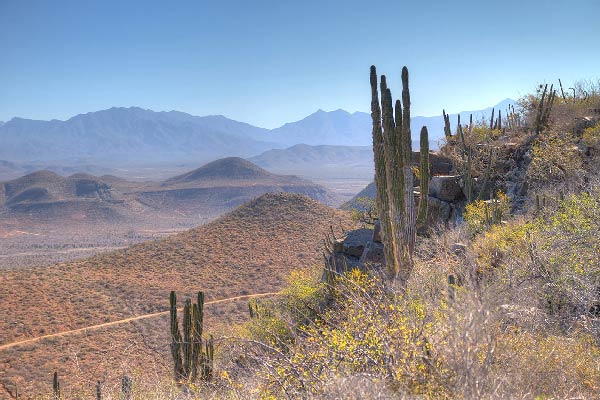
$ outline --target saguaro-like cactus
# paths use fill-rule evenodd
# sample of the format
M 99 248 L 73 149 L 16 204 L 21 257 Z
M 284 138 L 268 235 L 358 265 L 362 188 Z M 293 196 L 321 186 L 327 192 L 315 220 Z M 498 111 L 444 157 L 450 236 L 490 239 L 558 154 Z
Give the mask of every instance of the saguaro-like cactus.
M 133 382 L 131 378 L 127 375 L 122 375 L 121 385 L 122 399 L 125 400 L 131 400 L 132 398 L 132 394 Z
M 174 376 L 177 381 L 195 381 L 198 377 L 200 371 L 200 378 L 204 380 L 210 379 L 212 375 L 212 370 L 214 350 L 212 337 L 206 344 L 206 351 L 203 350 L 202 342 L 204 311 L 204 296 L 203 292 L 198 292 L 196 304 L 192 304 L 190 299 L 186 300 L 183 310 L 182 335 L 179 327 L 179 323 L 177 315 L 177 308 L 175 292 L 171 292 L 170 298 L 171 316 L 170 324 L 171 328 L 171 351 L 174 363 Z M 206 367 L 209 364 L 210 368 Z
M 420 192 L 419 211 L 418 209 L 417 223 L 424 224 L 427 218 L 429 183 L 430 177 L 429 152 L 428 131 L 426 126 L 423 126 L 420 133 Z
M 397 100 L 393 106 L 391 91 L 387 86 L 386 78 L 382 74 L 380 83 L 381 95 L 381 105 L 379 99 L 376 68 L 372 65 L 370 79 L 372 92 L 371 105 L 373 128 L 373 146 L 375 162 L 375 180 L 377 188 L 377 200 L 383 236 L 386 264 L 391 277 L 398 280 L 400 285 L 404 286 L 412 270 L 413 264 L 412 256 L 416 238 L 417 213 L 413 191 L 412 146 L 410 123 L 410 97 L 407 67 L 402 68 L 402 101 Z M 427 186 L 429 181 L 428 149 L 428 140 L 427 129 L 421 131 L 421 162 L 427 162 L 427 168 L 422 168 L 422 185 Z M 427 198 L 426 190 L 422 187 L 422 194 L 419 208 L 424 207 L 426 216 Z M 423 146 L 424 140 L 427 145 Z
M 450 126 L 450 122 L 449 115 L 445 113 L 445 110 L 443 110 L 444 126 L 444 132 L 446 139 L 451 138 L 452 134 Z
M 60 384 L 57 371 L 55 371 L 53 375 L 53 399 L 55 400 L 59 400 L 61 399 L 61 395 Z
M 177 314 L 177 303 L 175 291 L 171 291 L 170 296 L 170 320 L 171 342 L 170 348 L 174 364 L 174 376 L 176 380 L 181 380 L 183 376 L 183 363 L 181 353 L 181 347 L 182 339 L 179 327 L 179 322 Z
M 544 87 L 541 97 L 537 106 L 536 118 L 534 128 L 535 134 L 538 135 L 547 127 L 548 122 L 555 98 L 556 92 L 552 84 L 548 93 L 548 87 L 547 83 Z

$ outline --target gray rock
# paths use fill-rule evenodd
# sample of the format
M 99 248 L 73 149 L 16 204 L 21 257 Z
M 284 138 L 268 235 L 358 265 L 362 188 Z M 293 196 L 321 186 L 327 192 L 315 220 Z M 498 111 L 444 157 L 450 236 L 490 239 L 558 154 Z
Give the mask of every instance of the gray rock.
M 344 246 L 344 241 L 340 239 L 338 239 L 333 242 L 333 252 L 335 253 L 339 253 L 343 252 Z
M 373 232 L 372 241 L 378 243 L 382 243 L 381 226 L 380 220 L 377 220 L 375 223 Z
M 370 242 L 372 238 L 373 234 L 373 230 L 363 228 L 347 232 L 344 240 L 343 249 L 344 254 L 349 255 L 347 256 L 361 257 L 363 253 L 366 243 Z
M 430 179 L 429 195 L 443 201 L 450 202 L 456 201 L 462 198 L 463 196 L 462 190 L 459 183 L 460 179 L 460 176 L 445 175 L 440 176 L 435 176 Z
M 444 222 L 450 219 L 451 212 L 451 208 L 449 203 L 440 199 L 435 197 L 429 196 L 428 201 L 428 212 L 427 219 L 428 223 Z
M 338 273 L 343 273 L 352 269 L 359 267 L 359 257 L 348 256 L 343 253 L 335 253 L 330 255 L 328 261 L 333 269 Z
M 361 264 L 368 263 L 375 263 L 380 264 L 385 262 L 384 257 L 384 248 L 383 244 L 375 242 L 367 242 L 366 246 L 360 261 Z
M 596 117 L 583 117 L 578 119 L 575 125 L 574 130 L 575 135 L 580 136 L 582 135 L 584 130 L 588 128 L 592 127 L 596 125 L 596 123 L 600 122 L 600 119 Z

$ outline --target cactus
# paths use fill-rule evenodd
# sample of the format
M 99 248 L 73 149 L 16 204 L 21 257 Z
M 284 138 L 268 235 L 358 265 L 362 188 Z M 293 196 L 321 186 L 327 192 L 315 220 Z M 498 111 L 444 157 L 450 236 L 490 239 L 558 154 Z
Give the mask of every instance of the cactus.
M 497 128 L 498 130 L 502 130 L 502 114 L 500 109 L 498 112 Z
M 466 150 L 465 177 L 464 175 L 465 183 L 465 188 L 467 203 L 471 203 L 473 199 L 473 192 L 474 180 L 472 174 L 472 154 L 473 154 L 472 150 L 469 146 Z
M 380 219 L 383 235 L 385 259 L 390 277 L 397 280 L 403 288 L 413 268 L 412 256 L 416 239 L 416 230 L 417 218 L 413 190 L 412 150 L 410 123 L 410 95 L 408 81 L 408 71 L 405 66 L 402 70 L 402 101 L 398 100 L 393 104 L 391 92 L 387 85 L 386 78 L 382 74 L 380 83 L 381 97 L 381 105 L 379 99 L 376 68 L 371 66 L 370 76 L 371 88 L 371 105 L 373 128 L 373 147 L 375 162 L 375 180 L 377 188 L 377 204 L 380 211 Z M 422 133 L 421 142 L 428 140 L 426 128 Z M 427 193 L 424 194 L 420 202 L 425 208 Z M 425 150 L 428 159 L 428 148 L 421 148 L 421 155 Z
M 448 298 L 449 302 L 453 302 L 455 300 L 456 294 L 456 279 L 454 275 L 450 274 L 449 276 L 448 274 Z
M 185 381 L 192 382 L 197 380 L 199 371 L 201 380 L 208 380 L 212 374 L 212 368 L 209 375 L 205 374 L 205 364 L 209 363 L 212 367 L 214 351 L 210 343 L 210 353 L 208 352 L 209 347 L 206 347 L 207 351 L 203 351 L 202 342 L 204 311 L 204 292 L 198 292 L 196 304 L 192 304 L 191 300 L 187 299 L 184 304 L 182 325 L 183 333 L 183 337 L 179 328 L 179 322 L 177 316 L 176 297 L 175 292 L 171 292 L 170 298 L 171 312 L 171 351 L 174 362 L 174 372 L 175 380 L 179 382 Z
M 392 243 L 393 236 L 392 234 L 391 219 L 389 213 L 389 204 L 387 190 L 386 165 L 386 161 L 383 144 L 383 139 L 381 113 L 378 91 L 378 80 L 375 66 L 371 66 L 370 75 L 371 92 L 372 96 L 371 101 L 371 112 L 373 127 L 372 131 L 375 172 L 375 182 L 377 190 L 376 197 L 376 204 L 379 211 L 383 240 L 388 245 L 384 245 L 384 254 L 388 270 L 393 271 L 397 262 L 394 247 Z M 386 82 L 383 75 L 381 79 L 382 84 Z
M 60 400 L 61 398 L 60 384 L 57 372 L 56 370 L 53 375 L 53 399 L 56 400 Z
M 536 117 L 535 121 L 534 130 L 536 136 L 538 135 L 546 128 L 553 105 L 556 93 L 552 84 L 548 93 L 548 85 L 546 84 L 543 89 L 541 97 L 537 107 Z
M 129 376 L 125 375 L 122 378 L 121 383 L 122 399 L 125 400 L 131 400 L 132 398 L 132 390 L 133 384 L 132 380 Z
M 430 178 L 429 159 L 429 152 L 428 131 L 424 125 L 421 130 L 420 137 L 420 196 L 417 222 L 420 224 L 424 224 L 427 218 L 429 183 Z
M 560 87 L 561 94 L 564 102 L 567 103 L 567 99 L 563 89 L 563 85 L 562 84 L 561 79 L 558 79 Z
M 445 110 L 443 110 L 444 126 L 444 130 L 445 136 L 447 139 L 451 138 L 452 135 L 450 125 L 449 115 L 445 113 Z
M 201 362 L 201 375 L 203 380 L 207 381 L 211 379 L 213 374 L 214 366 L 214 340 L 212 334 L 205 344 L 205 350 Z
M 183 377 L 183 364 L 181 354 L 181 345 L 182 339 L 179 327 L 179 322 L 177 314 L 176 299 L 176 295 L 174 291 L 171 291 L 170 296 L 170 315 L 171 337 L 171 352 L 174 364 L 174 374 L 175 380 L 180 381 Z

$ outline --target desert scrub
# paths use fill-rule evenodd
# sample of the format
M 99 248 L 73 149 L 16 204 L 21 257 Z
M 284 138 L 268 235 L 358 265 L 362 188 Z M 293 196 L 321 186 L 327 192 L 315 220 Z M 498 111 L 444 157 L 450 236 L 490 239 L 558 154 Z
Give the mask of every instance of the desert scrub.
M 342 377 L 366 375 L 376 380 L 386 381 L 388 387 L 401 392 L 441 398 L 448 396 L 446 390 L 439 380 L 432 377 L 440 375 L 441 366 L 436 359 L 436 351 L 429 337 L 434 332 L 434 322 L 423 303 L 417 298 L 396 295 L 386 290 L 383 281 L 356 270 L 337 278 L 332 303 L 315 318 L 313 322 L 300 327 L 296 342 L 291 348 L 287 358 L 270 360 L 272 367 L 266 370 L 265 389 L 278 396 L 302 397 L 308 394 L 317 396 L 322 393 L 330 382 Z
M 558 209 L 538 219 L 538 225 L 535 233 L 538 238 L 535 254 L 537 258 L 541 276 L 547 281 L 544 292 L 547 309 L 553 314 L 575 317 L 582 315 L 589 315 L 598 302 L 598 288 L 600 284 L 600 240 L 598 236 L 600 229 L 600 198 L 598 193 L 591 194 L 583 193 L 577 196 L 573 195 L 560 203 Z
M 522 220 L 520 221 L 512 221 L 504 225 L 497 225 L 492 227 L 485 233 L 476 237 L 473 242 L 473 248 L 474 252 L 477 256 L 477 263 L 481 272 L 496 268 L 502 268 L 508 257 L 511 260 L 525 260 L 529 255 L 528 251 L 530 239 L 530 235 L 534 227 L 534 223 Z
M 240 333 L 244 337 L 265 343 L 285 353 L 295 341 L 299 329 L 314 319 L 325 298 L 325 285 L 318 278 L 318 272 L 316 268 L 311 269 L 293 270 L 286 278 L 286 284 L 277 300 L 250 300 L 249 305 L 251 320 L 243 326 Z
M 600 394 L 600 351 L 594 338 L 588 335 L 578 333 L 570 337 L 520 331 L 515 329 L 510 329 L 497 336 L 497 358 L 494 368 L 494 374 L 503 378 L 498 392 L 501 398 L 509 398 L 522 393 L 525 387 L 529 392 L 530 396 L 540 399 L 561 398 L 597 398 Z
M 584 193 L 577 196 L 573 195 L 561 201 L 556 209 L 547 208 L 537 217 L 529 220 L 525 219 L 494 227 L 488 231 L 474 239 L 473 248 L 477 256 L 477 265 L 480 272 L 487 272 L 494 285 L 512 293 L 513 298 L 523 295 L 525 291 L 518 286 L 526 286 L 529 297 L 539 309 L 548 314 L 547 322 L 556 322 L 558 330 L 567 330 L 580 319 L 587 317 L 589 332 L 600 333 L 600 327 L 597 320 L 597 310 L 599 305 L 598 292 L 600 285 L 600 240 L 598 236 L 600 229 L 600 199 L 598 193 Z
M 596 126 L 590 127 L 585 129 L 582 136 L 582 140 L 585 145 L 595 150 L 600 150 L 600 122 L 595 125 Z
M 551 131 L 539 137 L 533 145 L 533 157 L 531 162 L 527 171 L 527 175 L 534 187 L 542 188 L 552 184 L 560 183 L 569 188 L 576 188 L 580 185 L 585 173 L 582 153 L 576 144 L 574 138 L 570 133 Z
M 488 201 L 478 200 L 475 201 L 466 205 L 464 216 L 467 226 L 467 230 L 474 235 L 482 232 L 492 227 L 493 225 L 500 224 L 504 218 L 508 215 L 510 208 L 510 199 L 507 195 L 500 191 L 499 191 L 493 199 Z
M 286 314 L 289 316 L 291 323 L 298 327 L 308 323 L 314 319 L 318 311 L 325 299 L 325 284 L 318 279 L 319 275 L 320 269 L 307 269 L 302 270 L 295 270 L 291 272 L 287 279 L 287 286 L 281 291 L 280 304 Z
M 352 220 L 355 222 L 360 223 L 364 226 L 373 226 L 375 222 L 379 217 L 375 199 L 367 197 L 360 197 L 356 199 L 356 207 L 352 209 Z

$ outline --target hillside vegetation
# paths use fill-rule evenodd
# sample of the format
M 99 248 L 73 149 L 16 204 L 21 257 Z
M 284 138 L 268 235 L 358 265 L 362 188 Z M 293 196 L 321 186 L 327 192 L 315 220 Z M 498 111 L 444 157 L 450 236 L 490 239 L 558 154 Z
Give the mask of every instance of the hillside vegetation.
M 600 129 L 600 86 L 591 84 L 569 96 L 544 85 L 537 92 L 522 99 L 520 108 L 505 110 L 490 121 L 473 121 L 449 130 L 441 153 L 453 160 L 453 173 L 460 177 L 463 198 L 455 207 L 462 210 L 452 222 L 422 230 L 410 259 L 399 257 L 397 268 L 370 266 L 338 274 L 325 271 L 325 281 L 308 274 L 293 274 L 278 301 L 256 301 L 252 320 L 241 328 L 247 337 L 226 348 L 221 378 L 204 386 L 199 393 L 235 398 L 523 398 L 527 399 L 590 398 L 600 397 L 600 238 L 600 188 L 598 180 L 598 133 Z M 382 100 L 384 135 L 389 134 L 390 119 L 384 119 L 391 100 Z M 384 241 L 404 249 L 405 228 L 395 236 L 397 242 Z M 411 220 L 402 215 L 391 224 L 409 224 Z
M 300 195 L 280 193 L 263 195 L 213 222 L 159 241 L 148 242 L 75 262 L 34 268 L 22 268 L 4 271 L 0 287 L 0 302 L 3 314 L 11 316 L 0 321 L 0 345 L 25 339 L 144 314 L 168 310 L 168 294 L 174 288 L 183 296 L 192 294 L 200 288 L 205 291 L 208 301 L 242 295 L 277 291 L 284 285 L 284 278 L 291 271 L 310 267 L 320 263 L 324 237 L 332 224 L 339 231 L 341 226 L 350 227 L 352 222 L 346 214 Z M 166 357 L 164 345 L 168 331 L 160 320 L 147 323 L 142 331 L 145 335 L 141 340 L 138 328 L 126 324 L 99 335 L 92 333 L 82 342 L 76 337 L 66 342 L 54 339 L 2 352 L 2 383 L 10 386 L 15 378 L 24 393 L 43 392 L 47 378 L 61 359 L 61 374 L 75 376 L 79 368 L 89 374 L 88 382 L 94 382 L 106 373 L 111 374 L 129 362 L 122 352 L 129 341 L 142 340 L 142 358 L 134 363 L 140 368 L 142 359 L 149 362 L 156 344 L 161 357 Z M 246 317 L 247 305 L 240 303 L 242 312 L 225 304 L 221 326 Z M 64 386 L 81 387 L 83 383 L 77 379 L 65 378 Z M 70 348 L 77 348 L 77 360 L 72 359 Z M 104 361 L 95 374 L 95 363 L 104 357 Z M 144 346 L 145 339 L 154 344 L 149 348 Z
M 43 270 L 14 271 L 0 291 L 4 303 L 32 314 L 0 327 L 11 334 L 3 342 L 38 334 L 32 320 L 55 331 L 127 315 L 162 310 L 171 289 L 191 298 L 199 288 L 211 298 L 279 290 L 278 296 L 249 301 L 249 320 L 223 313 L 220 318 L 207 308 L 205 312 L 217 341 L 214 372 L 209 379 L 194 381 L 175 377 L 166 349 L 156 359 L 139 365 L 156 375 L 135 374 L 134 397 L 163 399 L 226 398 L 238 399 L 319 398 L 519 399 L 600 398 L 600 188 L 600 83 L 581 84 L 568 94 L 547 84 L 520 100 L 518 107 L 495 111 L 489 120 L 464 120 L 454 128 L 445 117 L 445 141 L 438 154 L 429 153 L 427 129 L 422 129 L 418 164 L 410 150 L 410 97 L 407 68 L 402 71 L 402 100 L 393 104 L 391 91 L 371 67 L 373 133 L 376 176 L 372 191 L 380 221 L 384 263 L 361 261 L 355 269 L 329 265 L 344 244 L 337 229 L 339 220 L 351 227 L 347 215 L 296 195 L 265 195 L 211 224 L 160 242 L 141 244 L 129 249 Z M 437 157 L 450 161 L 449 180 L 459 192 L 453 199 L 451 217 L 438 224 L 428 219 L 429 184 L 437 174 L 433 166 Z M 119 375 L 103 375 L 102 388 L 105 396 L 120 396 Z M 65 382 L 92 382 L 101 375 L 91 370 L 75 377 L 63 373 Z M 156 335 L 164 348 L 182 343 L 180 338 Z M 21 294 L 12 283 L 30 278 L 32 289 Z M 233 327 L 218 327 L 214 320 L 238 323 Z M 32 307 L 44 301 L 54 313 Z M 166 319 L 146 332 L 169 325 Z M 45 376 L 50 383 L 49 367 L 57 364 L 48 361 Z M 82 299 L 96 293 L 89 303 Z M 109 341 L 98 339 L 97 346 Z

